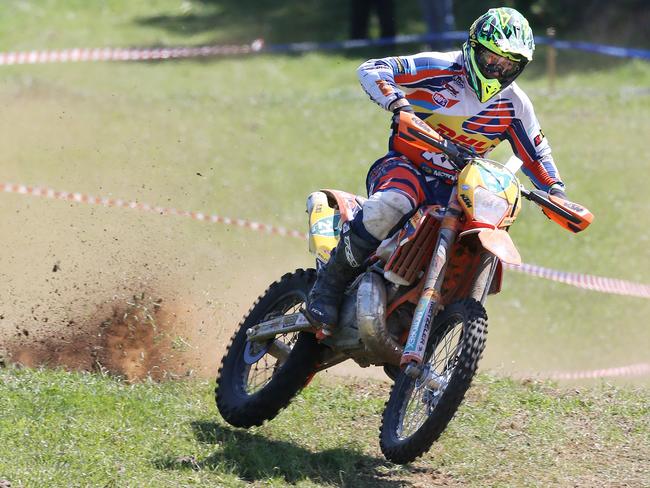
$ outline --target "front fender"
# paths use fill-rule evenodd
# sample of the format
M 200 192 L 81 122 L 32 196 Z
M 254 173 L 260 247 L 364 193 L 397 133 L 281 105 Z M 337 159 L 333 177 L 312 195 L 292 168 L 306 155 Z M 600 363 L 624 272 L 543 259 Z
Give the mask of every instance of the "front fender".
M 519 266 L 522 264 L 521 257 L 510 236 L 505 230 L 499 229 L 483 228 L 478 230 L 478 238 L 485 249 L 493 254 L 503 262 L 509 264 Z

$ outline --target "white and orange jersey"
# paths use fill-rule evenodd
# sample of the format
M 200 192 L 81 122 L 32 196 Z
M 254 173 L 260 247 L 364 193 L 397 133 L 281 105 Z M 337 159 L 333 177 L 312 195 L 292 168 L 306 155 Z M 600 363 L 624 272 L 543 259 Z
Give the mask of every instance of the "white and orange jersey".
M 362 64 L 358 70 L 360 82 L 370 98 L 385 109 L 398 98 L 406 97 L 417 115 L 443 136 L 455 142 L 473 149 L 483 157 L 504 139 L 509 141 L 515 154 L 524 162 L 522 169 L 537 188 L 547 191 L 554 184 L 563 184 L 558 170 L 552 158 L 550 146 L 541 129 L 530 100 L 514 82 L 486 103 L 481 103 L 466 81 L 462 60 L 462 50 L 447 53 L 429 52 L 414 55 L 373 59 Z M 450 166 L 443 155 L 438 154 L 427 158 L 432 172 L 449 171 Z

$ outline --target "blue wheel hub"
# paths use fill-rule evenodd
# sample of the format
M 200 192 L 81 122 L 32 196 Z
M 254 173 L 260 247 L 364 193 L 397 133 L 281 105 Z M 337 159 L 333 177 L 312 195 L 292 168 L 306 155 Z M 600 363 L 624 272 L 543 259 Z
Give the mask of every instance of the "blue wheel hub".
M 247 365 L 251 365 L 259 361 L 268 351 L 271 340 L 265 344 L 261 344 L 257 342 L 251 342 L 247 341 L 244 351 L 244 361 Z

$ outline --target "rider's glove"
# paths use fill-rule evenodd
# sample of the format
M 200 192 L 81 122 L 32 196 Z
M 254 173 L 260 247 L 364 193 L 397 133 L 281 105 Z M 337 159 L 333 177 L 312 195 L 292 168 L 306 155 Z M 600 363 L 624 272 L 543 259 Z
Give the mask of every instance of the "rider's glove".
M 563 199 L 568 200 L 567 196 L 564 190 L 564 185 L 563 185 L 559 183 L 555 183 L 550 187 L 549 192 L 548 190 L 549 195 L 553 195 Z
M 405 98 L 398 98 L 389 105 L 389 110 L 393 112 L 391 127 L 394 131 L 397 127 L 399 122 L 400 112 L 405 111 L 405 112 L 414 113 L 413 108 Z

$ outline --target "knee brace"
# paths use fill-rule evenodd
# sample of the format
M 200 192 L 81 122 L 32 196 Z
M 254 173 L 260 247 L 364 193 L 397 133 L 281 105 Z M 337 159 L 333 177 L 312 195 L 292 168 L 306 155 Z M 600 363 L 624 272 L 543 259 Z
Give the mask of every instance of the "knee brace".
M 391 230 L 400 223 L 403 218 L 413 212 L 414 208 L 409 198 L 399 192 L 387 190 L 375 193 L 363 204 L 363 218 L 362 223 L 369 234 L 380 241 L 386 238 Z

